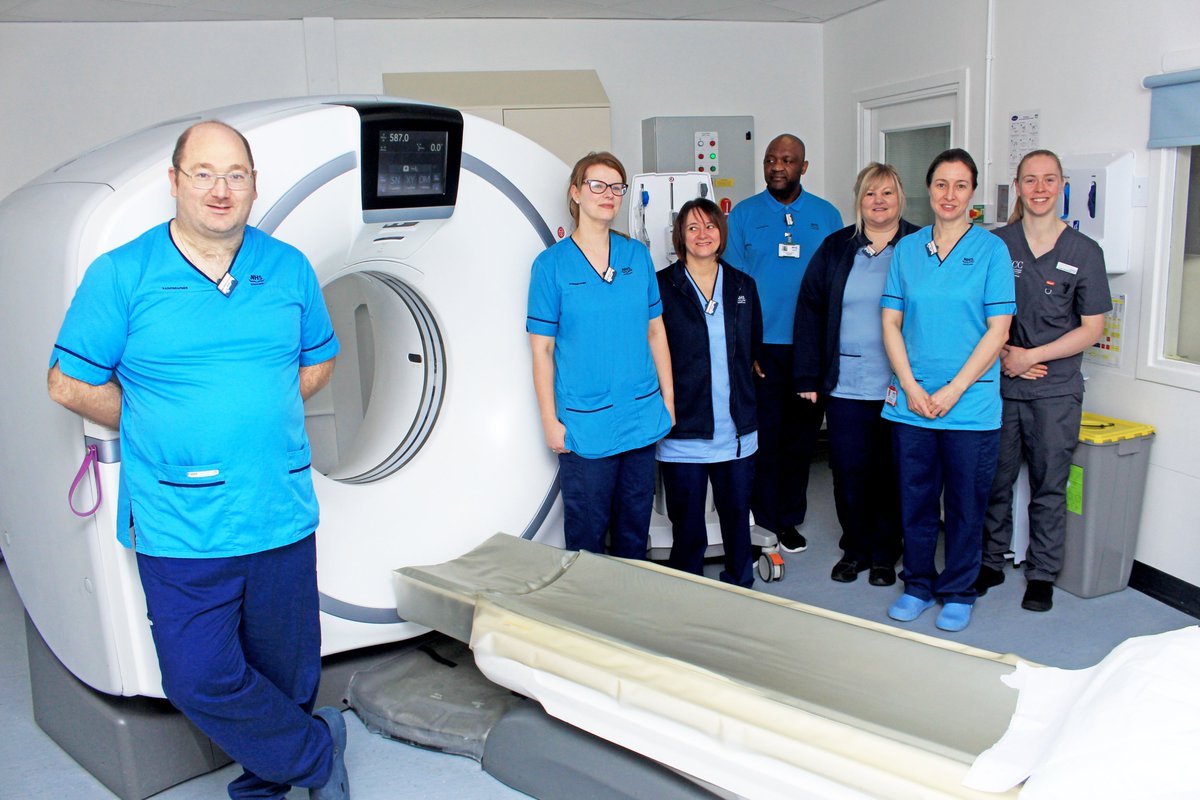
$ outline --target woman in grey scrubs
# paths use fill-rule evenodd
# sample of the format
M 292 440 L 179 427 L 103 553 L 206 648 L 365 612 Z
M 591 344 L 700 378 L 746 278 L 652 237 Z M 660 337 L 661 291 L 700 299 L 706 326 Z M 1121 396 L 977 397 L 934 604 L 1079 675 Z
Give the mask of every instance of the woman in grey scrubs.
M 1013 485 L 1022 463 L 1028 463 L 1031 500 L 1029 506 L 1030 539 L 1025 566 L 1027 585 L 1021 604 L 1026 610 L 1044 612 L 1052 608 L 1053 583 L 1061 567 L 1066 527 L 1066 483 L 1079 432 L 1083 396 L 1082 352 L 1096 342 L 1103 331 L 1103 315 L 1112 308 L 1102 250 L 1096 242 L 1067 225 L 1057 214 L 1064 182 L 1061 162 L 1053 152 L 1035 149 L 1020 160 L 1015 181 L 1018 198 L 1008 225 L 994 232 L 1007 245 L 1012 259 L 1018 306 L 1001 359 L 1001 389 L 1003 409 L 999 459 L 984 524 L 984 557 L 975 589 L 980 596 L 1004 580 L 1005 555 L 1011 546 Z

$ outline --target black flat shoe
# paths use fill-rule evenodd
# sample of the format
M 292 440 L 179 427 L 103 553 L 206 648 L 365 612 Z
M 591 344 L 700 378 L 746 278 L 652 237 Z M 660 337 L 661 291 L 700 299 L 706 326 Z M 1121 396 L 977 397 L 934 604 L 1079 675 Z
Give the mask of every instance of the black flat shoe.
M 1029 580 L 1021 605 L 1023 609 L 1038 612 L 1045 612 L 1051 610 L 1053 603 L 1053 582 L 1045 580 Z
M 869 584 L 875 586 L 890 586 L 895 584 L 896 580 L 896 573 L 894 568 L 890 566 L 871 566 L 869 576 Z
M 855 581 L 859 573 L 868 569 L 868 566 L 864 563 L 853 560 L 846 559 L 842 559 L 834 565 L 831 574 L 831 578 L 833 581 L 846 583 Z
M 974 585 L 974 589 L 979 597 L 984 596 L 990 588 L 1002 584 L 1005 579 L 1004 571 L 981 565 L 979 573 Z

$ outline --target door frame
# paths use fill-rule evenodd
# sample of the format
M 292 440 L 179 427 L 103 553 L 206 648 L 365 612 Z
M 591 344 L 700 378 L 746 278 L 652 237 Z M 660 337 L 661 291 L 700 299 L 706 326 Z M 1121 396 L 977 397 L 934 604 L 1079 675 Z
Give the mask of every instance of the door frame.
M 964 147 L 968 139 L 967 91 L 968 69 L 964 67 L 956 70 L 855 92 L 858 127 L 858 171 L 871 162 L 871 144 L 872 116 L 879 109 L 949 95 L 955 97 L 955 119 L 951 120 L 950 147 Z

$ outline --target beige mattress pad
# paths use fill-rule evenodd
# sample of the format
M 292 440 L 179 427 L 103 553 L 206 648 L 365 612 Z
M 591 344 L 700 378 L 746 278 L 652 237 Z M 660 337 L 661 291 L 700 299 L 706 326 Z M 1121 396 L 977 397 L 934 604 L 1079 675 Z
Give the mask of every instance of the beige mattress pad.
M 399 615 L 469 642 L 481 669 L 492 679 L 538 700 L 557 717 L 746 797 L 998 797 L 963 788 L 961 781 L 973 759 L 1003 736 L 1014 711 L 1018 693 L 1000 680 L 1017 665 L 1017 658 L 950 643 L 696 577 L 651 564 L 563 550 L 499 534 L 463 557 L 440 565 L 397 569 L 394 579 Z

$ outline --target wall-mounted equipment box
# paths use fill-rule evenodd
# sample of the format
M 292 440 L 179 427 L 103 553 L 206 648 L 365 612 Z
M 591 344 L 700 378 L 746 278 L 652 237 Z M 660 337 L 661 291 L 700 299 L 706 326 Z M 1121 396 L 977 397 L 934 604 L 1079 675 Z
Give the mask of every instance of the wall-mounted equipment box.
M 703 172 L 711 177 L 717 201 L 724 208 L 755 194 L 758 174 L 754 160 L 754 121 L 752 116 L 680 116 L 647 118 L 642 121 L 643 172 L 650 173 Z

